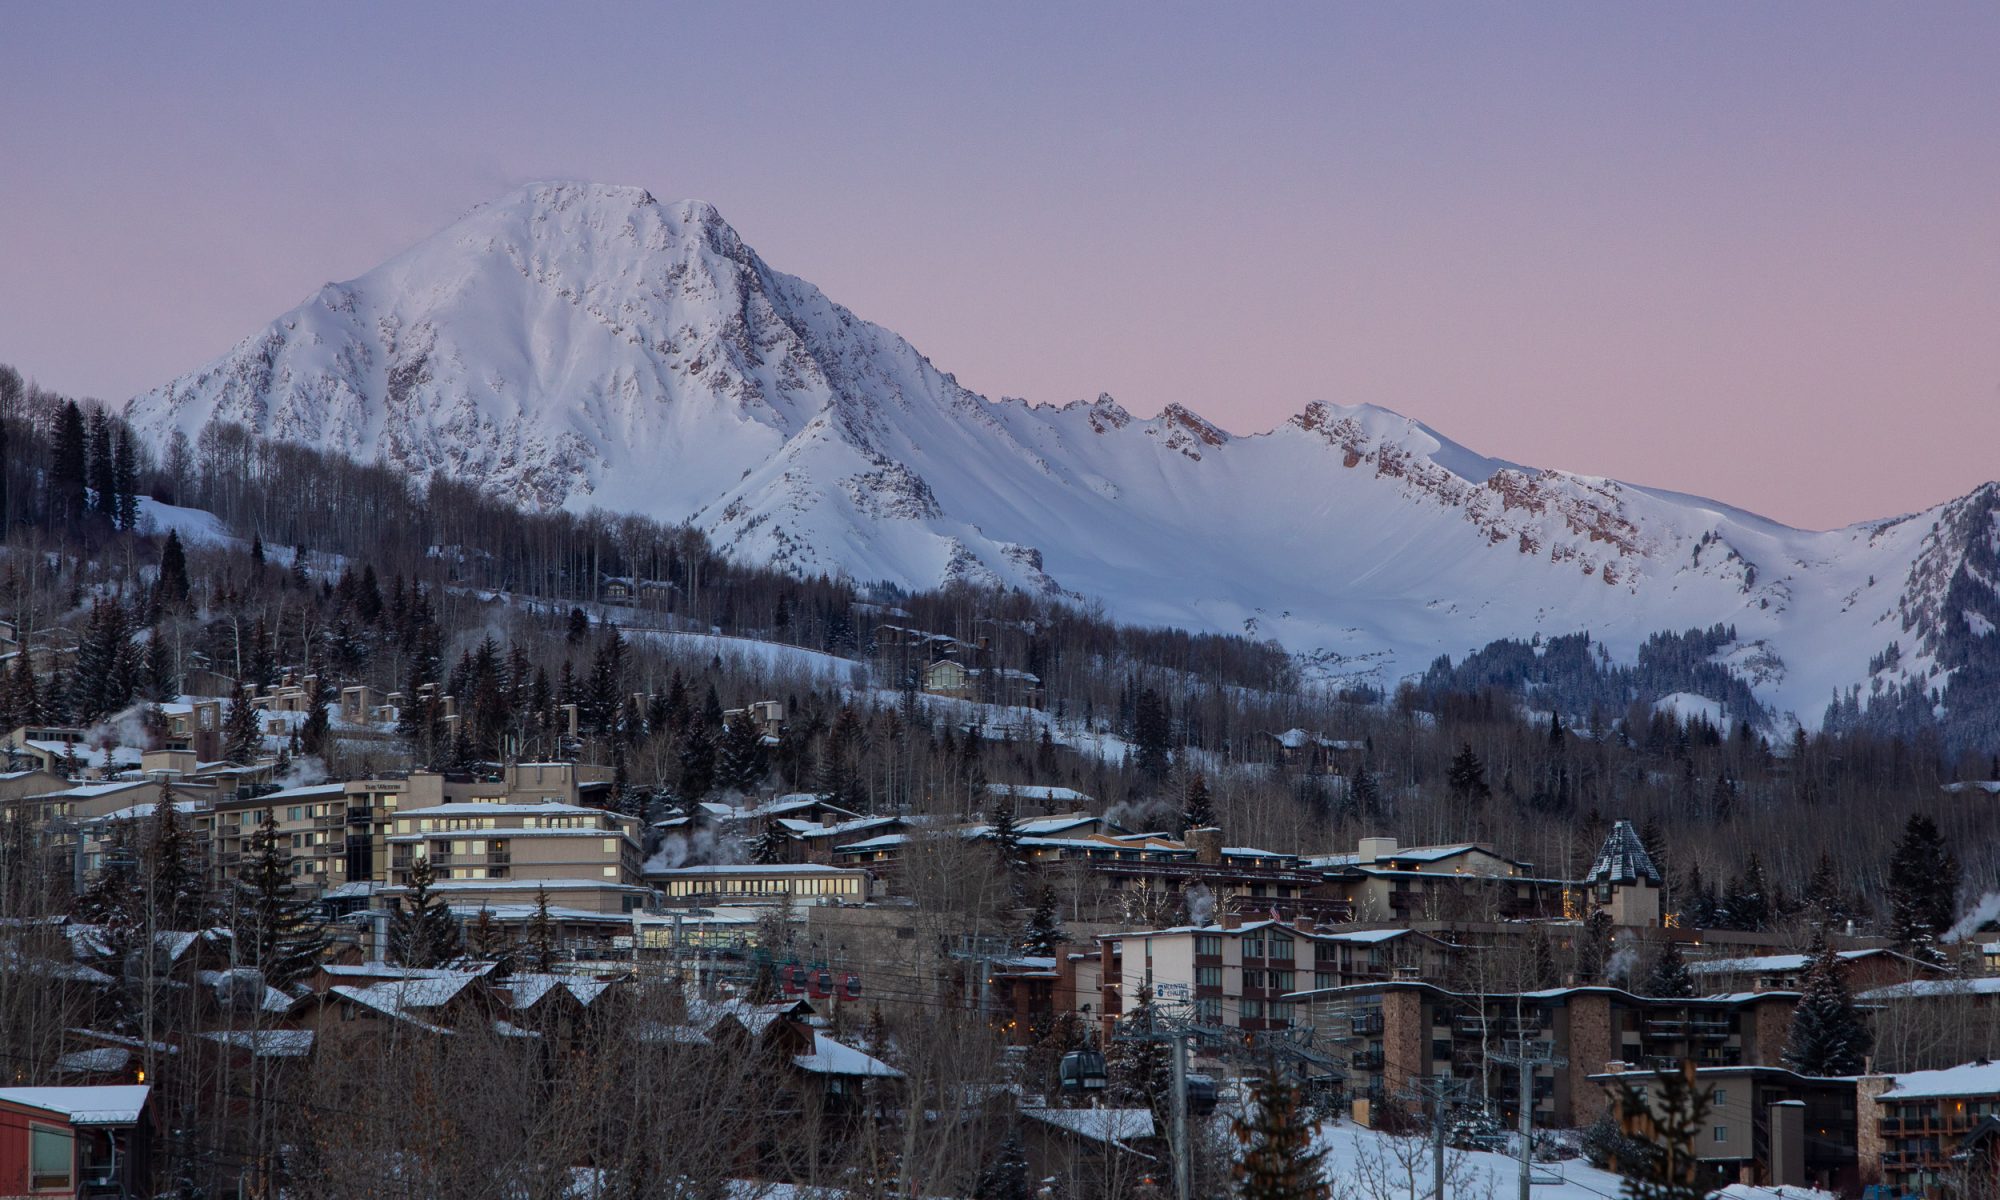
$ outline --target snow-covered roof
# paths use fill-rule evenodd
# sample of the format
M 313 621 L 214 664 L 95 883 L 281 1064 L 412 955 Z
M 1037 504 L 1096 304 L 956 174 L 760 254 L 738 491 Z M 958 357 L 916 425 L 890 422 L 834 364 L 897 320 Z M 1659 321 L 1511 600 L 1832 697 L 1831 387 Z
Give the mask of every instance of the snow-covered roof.
M 1154 1131 L 1153 1113 L 1146 1108 L 1101 1108 L 1079 1109 L 1045 1108 L 1040 1109 L 1022 1108 L 1020 1114 L 1089 1140 L 1110 1144 L 1130 1142 L 1151 1137 Z
M 310 1054 L 314 1043 L 314 1031 L 301 1029 L 265 1029 L 261 1030 L 225 1030 L 200 1033 L 201 1038 L 234 1048 L 250 1050 L 256 1057 L 271 1058 L 299 1058 Z
M 845 1045 L 818 1031 L 814 1031 L 814 1051 L 809 1054 L 792 1056 L 794 1063 L 802 1070 L 818 1074 L 858 1077 L 901 1078 L 901 1072 L 860 1050 Z
M 0 1102 L 16 1104 L 62 1115 L 73 1125 L 129 1125 L 138 1121 L 150 1093 L 149 1085 L 74 1086 L 34 1087 L 0 1089 Z
M 1917 980 L 1885 986 L 1862 993 L 1855 998 L 1864 1001 L 1886 1001 L 1932 997 L 2000 994 L 2000 976 L 1981 976 L 1983 977 Z
M 483 802 L 473 801 L 454 802 L 422 808 L 398 810 L 395 815 L 398 819 L 414 817 L 447 817 L 521 815 L 607 815 L 606 810 L 558 802 L 541 802 L 516 804 L 496 800 Z
M 1886 1099 L 2000 1095 L 2000 1063 L 1971 1063 L 1943 1069 L 1902 1073 L 1892 1076 L 1894 1083 L 1881 1096 Z
M 1812 960 L 1808 954 L 1786 954 L 1689 961 L 1686 965 L 1691 974 L 1780 973 L 1804 970 Z M 1836 952 L 1836 958 L 1846 962 L 1893 952 L 1883 948 L 1866 948 Z
M 1062 786 L 995 783 L 987 786 L 992 794 L 1039 800 L 1046 802 L 1089 803 L 1093 797 L 1078 790 Z
M 1657 886 L 1662 878 L 1634 827 L 1629 820 L 1618 820 L 1608 835 L 1593 866 L 1586 875 L 1584 882 L 1592 884 L 1649 882 Z
M 59 1074 L 102 1074 L 123 1072 L 131 1062 L 132 1053 L 129 1049 L 118 1047 L 101 1047 L 74 1051 L 64 1054 L 57 1059 L 55 1069 Z
M 322 799 L 345 794 L 346 783 L 335 782 L 294 787 L 262 795 L 255 798 L 259 803 L 280 802 L 296 799 Z
M 502 983 L 511 997 L 513 1009 L 522 1010 L 532 1008 L 554 991 L 566 990 L 586 1008 L 610 988 L 610 984 L 587 977 L 541 973 L 520 973 L 509 977 Z
M 768 876 L 775 877 L 836 875 L 841 876 L 862 876 L 868 874 L 864 869 L 825 866 L 814 864 L 703 864 L 669 868 L 648 868 L 645 873 L 650 877 L 664 877 Z

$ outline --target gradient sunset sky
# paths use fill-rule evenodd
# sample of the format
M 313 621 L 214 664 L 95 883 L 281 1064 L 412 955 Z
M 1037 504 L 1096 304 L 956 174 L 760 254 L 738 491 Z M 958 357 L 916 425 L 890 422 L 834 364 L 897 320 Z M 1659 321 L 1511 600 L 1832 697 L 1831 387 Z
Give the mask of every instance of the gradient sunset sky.
M 0 355 L 49 387 L 117 401 L 209 360 L 329 280 L 350 278 L 519 182 L 578 177 L 713 201 L 766 260 L 896 331 L 976 390 L 1058 403 L 1107 391 L 1142 414 L 1178 400 L 1240 433 L 1270 427 L 1314 400 L 1388 405 L 1486 454 L 1710 495 L 1798 525 L 1824 527 L 1926 507 L 2000 475 L 2000 5 L 1851 5 L 1815 3 L 1255 5 L 399 5 L 276 6 L 8 4 L 0 17 Z

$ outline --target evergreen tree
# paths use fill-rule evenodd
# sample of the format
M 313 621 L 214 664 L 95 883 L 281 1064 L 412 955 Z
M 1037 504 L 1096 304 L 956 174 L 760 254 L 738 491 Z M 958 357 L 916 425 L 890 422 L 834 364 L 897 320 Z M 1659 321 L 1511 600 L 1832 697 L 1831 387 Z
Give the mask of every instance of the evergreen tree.
M 1486 779 L 1485 767 L 1469 743 L 1463 743 L 1452 760 L 1447 772 L 1447 783 L 1450 793 L 1464 804 L 1479 804 L 1490 798 L 1492 790 Z
M 776 865 L 789 862 L 793 837 L 775 818 L 767 821 L 752 849 L 752 861 L 761 865 Z
M 1021 942 L 1023 954 L 1041 957 L 1052 957 L 1067 939 L 1061 924 L 1057 897 L 1052 887 L 1045 886 L 1038 890 L 1032 912 Z
M 129 434 L 121 431 L 115 443 L 112 472 L 115 507 L 113 515 L 116 527 L 124 531 L 137 530 L 139 507 L 137 493 L 137 451 Z
M 1190 829 L 1215 827 L 1218 822 L 1204 774 L 1196 771 L 1189 779 L 1184 794 L 1180 825 L 1180 831 L 1184 837 Z
M 1644 1096 L 1621 1081 L 1619 1107 L 1625 1134 L 1637 1141 L 1637 1156 L 1616 1155 L 1611 1168 L 1625 1177 L 1624 1194 L 1629 1200 L 1705 1200 L 1708 1194 L 1699 1141 L 1708 1133 L 1713 1091 L 1698 1085 L 1693 1060 L 1684 1060 L 1680 1071 L 1658 1071 Z
M 1153 1113 L 1156 1129 L 1162 1129 L 1171 1104 L 1171 1070 L 1168 1047 L 1162 1041 L 1130 1040 L 1128 1036 L 1147 1033 L 1153 1028 L 1153 994 L 1150 985 L 1141 983 L 1132 1009 L 1118 1021 L 1118 1033 L 1127 1037 L 1115 1037 L 1106 1055 L 1108 1077 L 1106 1091 L 1106 1101 L 1119 1106 L 1148 1108 Z
M 1722 927 L 1720 906 L 1713 887 L 1704 880 L 1699 863 L 1690 866 L 1682 897 L 1682 927 L 1696 930 Z
M 1841 961 L 1820 931 L 1815 931 L 1802 997 L 1796 1007 L 1783 1056 L 1784 1063 L 1799 1074 L 1824 1076 L 1860 1074 L 1873 1043 L 1873 1033 L 1849 994 L 1842 977 Z
M 582 717 L 589 730 L 600 737 L 613 737 L 617 735 L 618 718 L 623 708 L 626 670 L 626 645 L 618 628 L 612 625 L 594 657 L 585 691 L 585 706 Z
M 162 547 L 156 590 L 159 608 L 171 611 L 181 608 L 188 602 L 191 591 L 184 548 L 176 530 L 169 529 Z
M 1245 1200 L 1330 1200 L 1332 1193 L 1325 1176 L 1326 1149 L 1316 1144 L 1314 1123 L 1307 1117 L 1298 1088 L 1273 1069 L 1256 1082 L 1254 1111 L 1233 1121 L 1233 1133 L 1241 1148 L 1234 1169 L 1237 1196 Z
M 1139 692 L 1135 704 L 1133 722 L 1133 746 L 1134 764 L 1143 780 L 1155 785 L 1165 776 L 1171 740 L 1171 714 L 1166 702 L 1153 688 L 1145 688 Z
M 330 748 L 331 734 L 329 707 L 330 697 L 334 690 L 322 668 L 315 672 L 306 685 L 307 718 L 299 728 L 300 749 L 304 754 L 323 759 Z
M 1348 782 L 1348 798 L 1349 808 L 1356 817 L 1365 819 L 1378 815 L 1382 807 L 1381 789 L 1369 763 L 1365 762 L 1356 767 Z
M 590 621 L 582 607 L 571 607 L 567 619 L 566 640 L 572 645 L 579 645 L 588 637 Z
M 101 408 L 93 410 L 89 420 L 87 471 L 92 497 L 91 511 L 109 522 L 115 521 L 118 506 L 114 479 L 115 473 L 113 438 L 108 414 Z
M 527 943 L 530 962 L 536 971 L 545 973 L 553 970 L 559 958 L 554 922 L 550 913 L 546 888 L 538 886 L 535 911 L 527 927 Z
M 163 781 L 152 819 L 151 841 L 146 854 L 146 879 L 149 901 L 154 910 L 157 928 L 181 931 L 207 930 L 213 923 L 208 898 L 206 862 L 189 835 L 170 782 Z
M 70 697 L 73 716 L 81 724 L 93 723 L 130 704 L 136 689 L 138 656 L 132 642 L 124 607 L 114 598 L 96 601 L 78 651 Z
M 1723 903 L 1723 918 L 1729 928 L 1753 932 L 1763 929 L 1774 915 L 1771 890 L 1758 854 L 1751 852 L 1742 875 L 1733 881 Z
M 692 805 L 700 801 L 713 790 L 715 778 L 716 750 L 714 739 L 706 725 L 696 722 L 684 735 L 678 752 L 679 772 L 678 794 L 683 804 Z
M 1031 1200 L 1035 1193 L 1031 1182 L 1026 1152 L 1018 1133 L 1010 1129 L 991 1158 L 980 1171 L 972 1192 L 974 1200 Z
M 1809 915 L 1816 924 L 1831 927 L 1842 925 L 1855 915 L 1830 853 L 1822 850 L 1802 897 Z
M 1643 991 L 1646 996 L 1661 998 L 1691 998 L 1697 993 L 1694 984 L 1676 940 L 1669 938 L 1663 944 L 1646 979 Z
M 493 916 L 490 908 L 482 907 L 466 928 L 466 943 L 468 956 L 479 961 L 494 964 L 494 975 L 503 977 L 511 972 L 511 949 L 505 929 Z
M 81 519 L 88 512 L 88 451 L 84 420 L 79 406 L 73 401 L 65 401 L 58 409 L 53 439 L 52 458 L 48 479 L 50 517 L 66 524 Z
M 1911 816 L 1887 866 L 1886 895 L 1890 909 L 1890 936 L 1907 952 L 1930 961 L 1941 961 L 1943 957 L 1937 947 L 1939 939 L 1955 922 L 1960 868 L 1931 818 L 1919 812 Z
M 389 947 L 392 957 L 401 965 L 417 968 L 439 967 L 453 960 L 459 952 L 459 930 L 447 904 L 433 890 L 435 875 L 427 857 L 419 856 L 412 862 L 406 891 L 400 906 L 393 911 L 389 924 Z
M 717 750 L 716 776 L 718 785 L 725 790 L 749 792 L 762 782 L 769 770 L 769 757 L 762 730 L 748 708 L 738 710 L 726 720 Z
M 253 703 L 248 685 L 239 682 L 221 726 L 222 754 L 225 761 L 238 765 L 250 765 L 256 762 L 263 752 L 263 740 L 259 711 Z
M 299 896 L 291 871 L 291 856 L 268 809 L 253 839 L 252 859 L 239 874 L 235 889 L 234 933 L 238 960 L 261 971 L 266 985 L 283 990 L 311 973 L 323 958 L 330 943 L 313 902 Z
M 1018 890 L 1020 879 L 1027 866 L 1027 859 L 1023 847 L 1011 797 L 1003 795 L 995 800 L 988 811 L 989 836 L 1000 864 L 1008 873 Z

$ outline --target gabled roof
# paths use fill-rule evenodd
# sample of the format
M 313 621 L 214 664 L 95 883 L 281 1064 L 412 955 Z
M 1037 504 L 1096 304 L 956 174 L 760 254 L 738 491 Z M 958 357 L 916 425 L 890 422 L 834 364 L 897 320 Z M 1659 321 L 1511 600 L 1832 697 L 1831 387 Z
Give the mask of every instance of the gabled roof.
M 1593 866 L 1583 880 L 1590 884 L 1609 883 L 1613 884 L 1646 882 L 1658 886 L 1661 881 L 1661 875 L 1630 821 L 1618 820 L 1608 835 Z
M 813 1031 L 814 1050 L 811 1054 L 793 1055 L 793 1061 L 800 1069 L 816 1074 L 852 1077 L 901 1078 L 901 1072 L 862 1051 L 836 1041 L 822 1032 Z
M 149 1085 L 31 1087 L 0 1089 L 0 1101 L 62 1115 L 71 1125 L 130 1125 L 139 1120 L 150 1093 Z

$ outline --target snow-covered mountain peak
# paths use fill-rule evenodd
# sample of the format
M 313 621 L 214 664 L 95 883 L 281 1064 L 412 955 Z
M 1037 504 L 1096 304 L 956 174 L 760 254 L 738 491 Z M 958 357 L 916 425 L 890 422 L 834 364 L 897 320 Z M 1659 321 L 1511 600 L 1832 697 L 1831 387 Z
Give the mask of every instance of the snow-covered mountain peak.
M 788 567 L 920 588 L 960 582 L 1098 599 L 1124 620 L 1257 633 L 1378 684 L 1495 638 L 1586 629 L 1626 656 L 1654 630 L 1736 624 L 1762 696 L 1811 720 L 1832 690 L 1869 677 L 1870 658 L 1911 624 L 1909 671 L 1962 661 L 1964 640 L 2000 623 L 1992 495 L 1898 522 L 1807 534 L 1708 500 L 1485 457 L 1386 407 L 1315 402 L 1271 432 L 1237 437 L 1179 403 L 1141 420 L 1107 394 L 1058 407 L 984 398 L 964 388 L 901 338 L 765 263 L 709 203 L 659 201 L 646 189 L 557 181 L 529 184 L 493 201 L 357 279 L 327 286 L 213 362 L 128 403 L 132 424 L 160 440 L 223 423 L 400 467 L 418 481 L 440 472 L 527 506 L 633 512 L 700 525 L 727 552 Z

